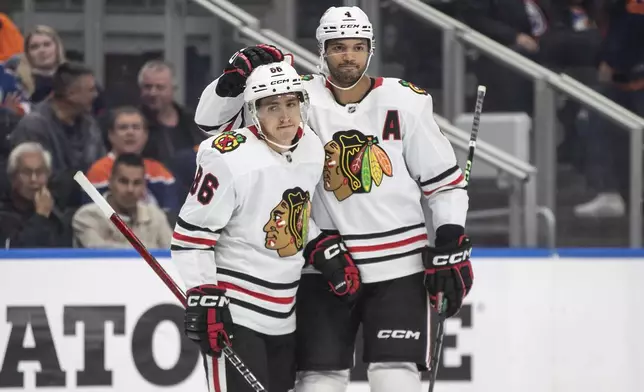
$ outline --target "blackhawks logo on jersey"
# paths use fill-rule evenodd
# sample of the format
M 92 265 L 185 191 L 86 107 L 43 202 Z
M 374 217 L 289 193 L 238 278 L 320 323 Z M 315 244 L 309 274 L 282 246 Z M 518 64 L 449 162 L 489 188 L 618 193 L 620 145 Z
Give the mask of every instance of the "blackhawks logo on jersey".
M 298 187 L 286 190 L 283 194 L 282 198 L 276 207 L 271 211 L 269 219 L 262 230 L 266 233 L 265 242 L 265 247 L 272 250 L 276 250 L 280 257 L 286 257 L 294 255 L 302 249 L 306 241 L 308 230 L 308 224 L 310 213 L 310 194 Z
M 212 147 L 218 150 L 222 153 L 230 152 L 236 149 L 243 143 L 246 141 L 246 136 L 236 132 L 232 131 L 223 132 L 215 138 L 212 144 Z
M 391 177 L 393 173 L 391 161 L 387 154 L 378 144 L 377 136 L 366 135 L 356 130 L 341 131 L 334 134 L 332 140 L 325 145 L 325 164 L 323 173 L 324 189 L 332 192 L 340 202 L 355 193 L 369 193 L 374 185 L 379 187 L 385 175 Z
M 428 95 L 427 91 L 421 88 L 410 82 L 408 82 L 404 80 L 399 80 L 399 84 L 410 89 L 414 92 L 421 95 Z

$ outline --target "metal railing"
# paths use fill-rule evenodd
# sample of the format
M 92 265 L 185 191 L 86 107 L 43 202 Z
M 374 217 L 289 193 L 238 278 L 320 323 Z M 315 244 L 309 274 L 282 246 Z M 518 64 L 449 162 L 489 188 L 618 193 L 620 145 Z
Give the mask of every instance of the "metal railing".
M 484 136 L 477 144 L 476 159 L 484 162 L 513 177 L 508 211 L 497 213 L 497 216 L 509 215 L 509 234 L 511 246 L 537 246 L 538 236 L 537 216 L 543 213 L 544 209 L 537 206 L 537 194 L 536 179 L 537 169 L 533 166 L 484 141 Z M 297 57 L 296 65 L 300 65 L 309 72 L 318 72 L 317 64 L 318 56 L 314 54 L 272 30 L 260 28 L 258 19 L 226 0 L 192 0 L 222 19 L 235 28 L 242 37 L 256 43 L 267 43 L 272 44 Z M 469 148 L 469 133 L 458 128 L 442 117 L 435 116 L 438 124 L 455 148 L 467 152 Z M 554 238 L 554 226 L 551 221 L 546 227 L 550 230 L 547 237 Z M 475 216 L 477 212 L 472 210 L 471 214 Z M 547 245 L 554 247 L 550 240 Z
M 599 113 L 621 127 L 630 131 L 629 241 L 630 247 L 640 247 L 642 243 L 642 176 L 641 178 L 644 118 L 640 117 L 563 73 L 558 74 L 530 60 L 516 52 L 481 34 L 461 22 L 418 0 L 392 0 L 402 8 L 418 16 L 443 32 L 443 103 L 446 117 L 452 121 L 463 112 L 465 93 L 465 45 L 474 49 L 516 71 L 532 79 L 535 83 L 534 124 L 533 128 L 538 135 L 535 139 L 535 162 L 538 170 L 537 179 L 539 204 L 555 212 L 556 176 L 557 172 L 555 91 L 562 93 L 587 107 Z
M 484 162 L 511 176 L 511 183 L 509 205 L 509 209 L 496 210 L 494 217 L 509 216 L 509 246 L 538 246 L 538 232 L 537 215 L 544 215 L 547 219 L 551 216 L 544 212 L 545 208 L 537 207 L 536 190 L 536 180 L 537 168 L 517 158 L 493 145 L 485 142 L 483 136 L 477 143 L 476 160 Z M 460 129 L 441 116 L 435 114 L 434 116 L 439 126 L 455 148 L 465 152 L 469 151 L 469 133 Z M 468 220 L 489 218 L 489 211 L 469 211 Z M 548 239 L 555 238 L 553 221 L 547 221 Z M 554 248 L 555 244 L 549 240 L 548 246 Z
M 313 55 L 300 46 L 287 39 L 274 31 L 267 29 L 260 29 L 260 24 L 259 20 L 242 9 L 235 5 L 227 1 L 211 0 L 192 0 L 217 16 L 235 28 L 242 37 L 257 43 L 264 43 L 274 45 L 281 48 L 286 52 L 291 53 L 297 57 L 297 66 L 313 73 L 317 72 L 317 57 Z

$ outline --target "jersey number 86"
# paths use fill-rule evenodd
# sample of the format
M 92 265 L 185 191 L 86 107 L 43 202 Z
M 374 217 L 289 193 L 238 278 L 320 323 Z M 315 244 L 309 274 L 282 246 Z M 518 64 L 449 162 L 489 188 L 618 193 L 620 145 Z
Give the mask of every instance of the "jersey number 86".
M 199 166 L 190 190 L 190 195 L 195 195 L 197 192 L 197 199 L 200 203 L 204 205 L 209 204 L 212 199 L 214 195 L 215 190 L 219 187 L 219 183 L 216 177 L 210 173 L 206 173 L 204 177 L 203 172 L 203 168 Z M 201 181 L 203 176 L 203 182 Z M 198 185 L 201 183 L 201 186 Z

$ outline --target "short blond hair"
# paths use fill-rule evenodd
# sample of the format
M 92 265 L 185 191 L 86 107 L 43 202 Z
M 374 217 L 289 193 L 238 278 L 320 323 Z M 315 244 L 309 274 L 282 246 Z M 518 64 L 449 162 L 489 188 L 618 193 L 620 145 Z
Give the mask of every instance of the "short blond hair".
M 53 40 L 56 45 L 57 49 L 57 65 L 63 64 L 66 60 L 64 47 L 61 39 L 58 33 L 52 27 L 45 25 L 38 25 L 31 29 L 25 37 L 24 46 L 26 57 L 32 67 L 33 66 L 33 62 L 29 55 L 29 45 L 32 38 L 36 35 L 45 35 L 49 37 Z

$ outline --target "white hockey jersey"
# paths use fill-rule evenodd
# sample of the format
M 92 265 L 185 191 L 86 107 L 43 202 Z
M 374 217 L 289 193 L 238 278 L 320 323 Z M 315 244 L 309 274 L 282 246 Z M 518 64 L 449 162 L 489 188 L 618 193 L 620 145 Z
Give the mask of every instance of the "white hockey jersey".
M 360 271 L 364 282 L 377 282 L 405 276 L 422 271 L 421 248 L 429 244 L 421 202 L 426 203 L 432 217 L 431 227 L 437 228 L 444 224 L 465 225 L 468 202 L 464 177 L 457 163 L 452 146 L 440 130 L 434 119 L 432 98 L 427 92 L 406 81 L 390 78 L 372 78 L 372 87 L 359 103 L 344 105 L 337 103 L 330 86 L 322 75 L 302 76 L 311 102 L 308 122 L 325 145 L 325 166 L 322 179 L 313 201 L 313 218 L 321 230 L 340 232 Z M 221 98 L 215 92 L 217 79 L 203 91 L 194 119 L 202 128 L 210 130 L 231 128 L 241 123 L 249 116 L 242 111 L 242 98 Z
M 300 143 L 288 153 L 280 154 L 271 149 L 261 138 L 254 126 L 234 131 L 227 131 L 203 141 L 197 154 L 197 171 L 193 185 L 180 212 L 173 235 L 171 249 L 172 259 L 187 287 L 216 283 L 227 289 L 232 317 L 235 323 L 267 335 L 280 335 L 295 331 L 295 297 L 304 261 L 302 253 L 308 239 L 318 235 L 319 231 L 309 219 L 311 211 L 311 199 L 320 180 L 324 161 L 323 147 L 318 137 L 307 127 L 299 132 Z

